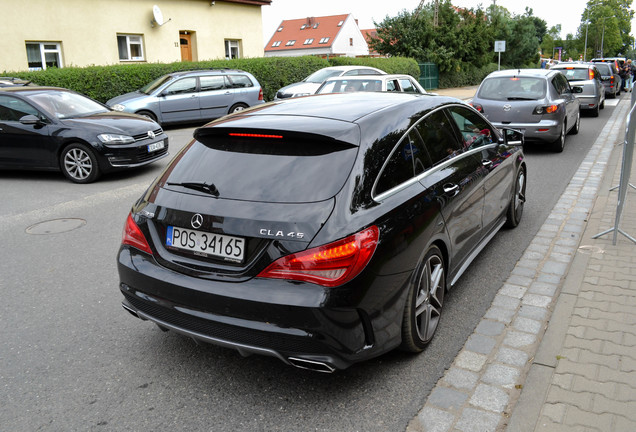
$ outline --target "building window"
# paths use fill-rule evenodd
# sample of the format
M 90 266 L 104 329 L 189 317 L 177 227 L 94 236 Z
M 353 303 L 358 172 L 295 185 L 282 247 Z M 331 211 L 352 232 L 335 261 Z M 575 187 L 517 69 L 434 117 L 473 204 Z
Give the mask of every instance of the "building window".
M 225 40 L 225 52 L 226 58 L 227 60 L 240 58 L 240 44 L 238 40 Z
M 303 30 L 308 27 L 307 26 L 306 24 L 305 24 L 303 24 L 300 29 Z
M 304 45 L 309 45 L 313 43 L 314 39 L 312 38 L 308 39 L 306 39 L 304 43 Z
M 353 40 L 353 38 L 350 38 L 349 43 L 350 41 L 350 46 L 353 46 L 354 45 Z
M 281 41 L 275 41 L 274 43 L 273 41 L 272 47 L 277 47 L 281 45 Z
M 325 44 L 328 43 L 328 42 L 330 38 L 328 37 L 325 37 L 321 38 L 321 39 L 319 43 L 321 44 Z
M 120 61 L 144 61 L 143 42 L 143 37 L 140 35 L 117 35 L 118 48 Z
M 282 26 L 278 28 L 277 31 L 277 32 L 281 32 L 283 30 L 283 26 Z
M 344 21 L 343 20 L 339 22 L 337 26 L 340 27 L 343 25 Z
M 313 25 L 313 29 L 317 29 L 319 25 L 319 23 L 317 23 Z
M 296 40 L 289 40 L 286 44 L 286 46 L 293 46 L 295 44 Z
M 52 42 L 27 42 L 26 46 L 28 66 L 29 70 L 45 70 L 50 67 L 63 68 L 60 43 Z

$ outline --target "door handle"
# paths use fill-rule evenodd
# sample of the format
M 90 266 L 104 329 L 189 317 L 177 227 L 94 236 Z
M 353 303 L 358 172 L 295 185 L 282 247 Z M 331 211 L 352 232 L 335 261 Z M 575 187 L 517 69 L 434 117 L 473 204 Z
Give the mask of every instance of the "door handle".
M 459 186 L 456 184 L 452 184 L 448 183 L 443 186 L 444 193 L 447 194 L 454 196 L 455 195 L 459 192 Z

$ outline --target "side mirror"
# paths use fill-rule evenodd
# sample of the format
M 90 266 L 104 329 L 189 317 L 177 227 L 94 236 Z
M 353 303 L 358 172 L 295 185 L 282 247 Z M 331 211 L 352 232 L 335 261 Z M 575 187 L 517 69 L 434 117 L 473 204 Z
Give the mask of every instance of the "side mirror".
M 506 145 L 519 146 L 524 146 L 524 133 L 518 130 L 507 128 L 502 128 L 503 137 L 503 141 Z
M 36 116 L 34 115 L 28 115 L 21 117 L 19 120 L 21 124 L 28 125 L 36 125 L 43 124 L 42 120 Z

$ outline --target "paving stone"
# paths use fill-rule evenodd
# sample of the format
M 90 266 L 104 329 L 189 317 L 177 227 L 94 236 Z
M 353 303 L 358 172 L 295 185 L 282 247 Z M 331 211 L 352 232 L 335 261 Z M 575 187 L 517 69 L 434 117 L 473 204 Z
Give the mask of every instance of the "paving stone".
M 476 333 L 470 336 L 467 342 L 466 341 L 465 349 L 482 354 L 488 355 L 493 349 L 496 345 L 496 340 L 494 338 Z
M 456 429 L 463 432 L 493 432 L 497 430 L 497 427 L 500 421 L 500 417 L 498 414 L 492 413 L 470 408 L 463 410 L 461 417 L 456 426 Z
M 446 383 L 451 386 L 460 389 L 465 389 L 469 390 L 473 389 L 476 385 L 479 377 L 479 375 L 473 372 L 463 369 L 455 367 L 451 367 L 445 374 L 443 378 Z
M 449 388 L 436 386 L 428 397 L 428 403 L 434 406 L 448 410 L 457 409 L 462 406 L 468 397 L 469 396 L 465 393 Z
M 470 351 L 462 350 L 459 354 L 456 359 L 456 365 L 459 367 L 476 372 L 479 372 L 483 367 L 487 359 L 487 356 Z
M 505 328 L 505 325 L 502 323 L 485 319 L 482 319 L 475 329 L 476 332 L 484 335 L 491 336 L 497 336 L 501 334 Z
M 487 368 L 482 380 L 483 382 L 506 388 L 511 389 L 517 384 L 521 371 L 519 368 L 498 364 L 492 364 Z
M 496 360 L 503 363 L 519 367 L 523 367 L 528 363 L 529 356 L 526 352 L 511 348 L 503 347 L 497 352 Z
M 517 317 L 513 322 L 513 327 L 518 330 L 528 333 L 537 334 L 542 330 L 543 326 L 543 322 L 524 317 Z
M 536 340 L 536 336 L 532 334 L 522 332 L 514 331 L 509 331 L 504 339 L 504 344 L 514 348 L 518 348 L 527 346 L 533 344 Z
M 445 432 L 450 430 L 452 424 L 455 420 L 455 416 L 453 414 L 431 407 L 426 407 L 421 410 L 417 417 L 420 423 L 424 427 L 424 431 L 429 432 Z
M 484 384 L 479 384 L 475 390 L 469 402 L 473 406 L 498 413 L 502 413 L 509 401 L 509 396 L 507 392 L 495 386 Z

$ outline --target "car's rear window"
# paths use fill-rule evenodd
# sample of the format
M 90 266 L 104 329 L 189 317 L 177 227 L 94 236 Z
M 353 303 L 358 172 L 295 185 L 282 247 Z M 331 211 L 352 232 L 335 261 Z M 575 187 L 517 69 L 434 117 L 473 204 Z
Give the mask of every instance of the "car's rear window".
M 479 98 L 503 101 L 518 100 L 536 100 L 543 99 L 546 94 L 546 80 L 542 78 L 528 77 L 495 77 L 487 78 L 482 84 L 478 93 Z
M 589 80 L 589 72 L 587 68 L 583 69 L 584 68 L 563 68 L 559 69 L 566 77 L 570 81 L 580 81 Z
M 255 201 L 290 203 L 313 202 L 325 200 L 335 196 L 342 187 L 348 177 L 356 158 L 358 148 L 349 144 L 333 141 L 325 142 L 313 139 L 307 140 L 300 138 L 287 139 L 269 138 L 233 138 L 211 135 L 198 138 L 206 144 L 195 141 L 180 158 L 178 157 L 167 180 L 170 184 L 190 182 L 212 184 L 217 188 L 220 198 Z

